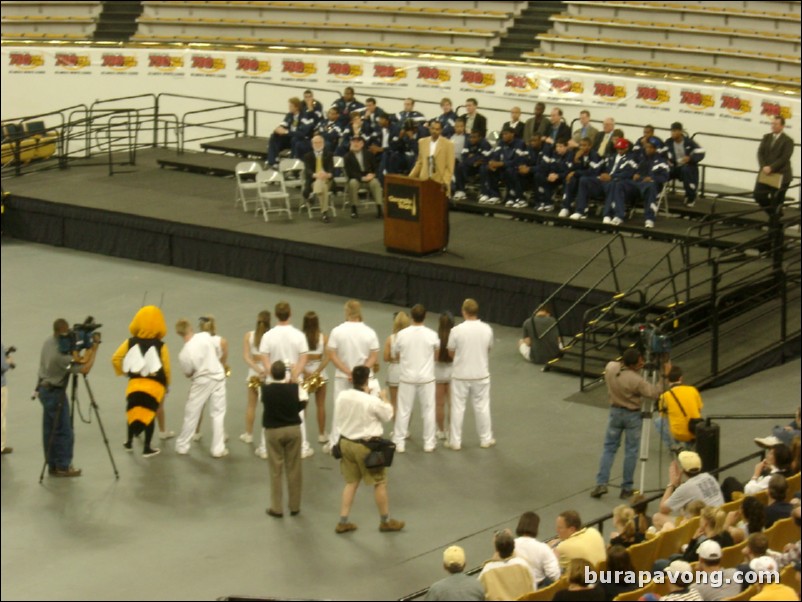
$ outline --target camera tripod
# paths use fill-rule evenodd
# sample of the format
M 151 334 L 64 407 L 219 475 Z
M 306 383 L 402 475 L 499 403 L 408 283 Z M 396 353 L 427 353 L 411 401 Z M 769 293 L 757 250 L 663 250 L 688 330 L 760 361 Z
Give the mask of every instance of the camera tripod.
M 652 417 L 657 410 L 658 400 L 643 399 L 641 412 L 642 422 L 640 453 L 639 459 L 641 468 L 639 486 L 639 492 L 643 494 L 647 493 L 645 489 L 646 468 L 649 458 Z M 663 371 L 663 366 L 668 354 L 655 354 L 644 365 L 643 376 L 649 379 L 652 385 L 656 385 L 659 379 L 666 380 Z M 658 480 L 662 482 L 663 437 L 659 436 L 658 466 Z
M 72 374 L 69 399 L 70 407 L 70 424 L 73 429 L 76 406 L 83 422 L 87 423 L 91 423 L 91 414 L 94 412 L 112 467 L 114 473 L 115 479 L 119 479 L 119 474 L 98 409 L 93 393 L 86 374 L 81 375 L 89 397 L 89 418 L 85 420 L 78 405 L 78 374 Z M 44 475 L 50 460 L 52 448 L 62 415 L 63 405 L 67 400 L 66 396 L 59 401 L 57 406 L 51 432 L 49 434 L 44 463 L 39 478 L 39 484 L 43 482 Z

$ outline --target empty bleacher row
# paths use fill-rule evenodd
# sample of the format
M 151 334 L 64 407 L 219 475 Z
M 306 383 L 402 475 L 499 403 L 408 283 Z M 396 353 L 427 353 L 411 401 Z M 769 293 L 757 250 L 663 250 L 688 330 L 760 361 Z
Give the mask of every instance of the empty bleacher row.
M 681 3 L 633 1 L 593 2 L 568 0 L 566 12 L 552 16 L 553 30 L 538 36 L 541 46 L 539 50 L 525 53 L 525 58 L 628 69 L 643 69 L 684 74 L 731 78 L 800 86 L 800 2 L 746 2 L 712 3 L 686 2 Z
M 102 7 L 100 1 L 44 1 L 40 2 L 18 1 L 3 1 L 0 5 L 3 40 L 16 39 L 34 40 L 39 39 L 87 40 L 92 38 Z

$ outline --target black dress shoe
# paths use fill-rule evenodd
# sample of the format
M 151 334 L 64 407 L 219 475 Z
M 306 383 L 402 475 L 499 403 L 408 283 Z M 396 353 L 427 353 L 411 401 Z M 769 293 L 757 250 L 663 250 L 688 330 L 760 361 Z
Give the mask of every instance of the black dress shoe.
M 291 511 L 290 514 L 292 516 L 298 516 L 300 514 L 300 510 L 295 510 L 297 511 Z
M 355 219 L 358 218 L 358 213 L 357 209 L 355 205 L 352 205 L 351 208 L 350 216 Z
M 324 212 L 321 219 L 322 219 L 322 222 L 327 224 L 331 222 L 331 220 L 328 214 L 328 212 Z
M 377 218 L 380 219 L 383 217 L 383 211 L 381 206 L 377 205 Z
M 620 492 L 620 496 L 618 496 L 622 499 L 628 499 L 633 496 L 634 491 L 630 489 L 624 489 L 622 488 Z

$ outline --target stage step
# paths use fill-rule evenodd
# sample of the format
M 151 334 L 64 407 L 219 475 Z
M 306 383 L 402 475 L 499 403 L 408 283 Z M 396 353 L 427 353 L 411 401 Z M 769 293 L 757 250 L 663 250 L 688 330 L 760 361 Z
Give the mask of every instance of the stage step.
M 171 156 L 165 156 L 157 159 L 157 163 L 161 168 L 170 167 L 186 171 L 203 174 L 219 176 L 233 176 L 235 173 L 236 165 L 242 161 L 242 157 L 236 157 L 227 155 L 190 151 L 186 151 L 182 153 L 176 153 Z
M 241 137 L 227 138 L 203 143 L 200 145 L 202 149 L 230 154 L 245 158 L 254 158 L 264 161 L 267 157 L 267 147 L 269 139 L 264 137 L 246 136 L 239 136 Z

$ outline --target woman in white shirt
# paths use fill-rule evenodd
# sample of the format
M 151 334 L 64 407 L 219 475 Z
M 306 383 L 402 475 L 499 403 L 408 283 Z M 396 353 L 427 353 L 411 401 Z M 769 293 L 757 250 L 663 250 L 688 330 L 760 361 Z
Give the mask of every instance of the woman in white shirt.
M 255 329 L 245 334 L 243 344 L 243 357 L 248 367 L 248 372 L 246 380 L 247 386 L 247 404 L 245 418 L 245 432 L 240 435 L 240 440 L 248 444 L 253 442 L 253 431 L 256 409 L 259 399 L 261 384 L 265 377 L 264 368 L 258 350 L 259 343 L 263 335 L 270 329 L 271 321 L 271 313 L 265 310 L 258 313 Z
M 328 443 L 329 439 L 326 433 L 326 409 L 325 405 L 327 388 L 327 377 L 324 370 L 329 361 L 328 355 L 324 353 L 328 338 L 321 332 L 318 315 L 313 311 L 309 311 L 304 315 L 302 331 L 306 337 L 309 350 L 303 376 L 305 378 L 317 373 L 323 379 L 323 384 L 315 391 L 316 413 L 319 432 L 318 441 L 323 444 Z
M 392 355 L 392 347 L 399 332 L 410 325 L 411 321 L 409 315 L 403 311 L 399 311 L 394 316 L 392 334 L 386 339 L 384 347 L 384 360 L 387 366 L 387 376 L 386 383 L 390 392 L 390 402 L 393 408 L 394 415 L 396 410 L 399 380 L 399 357 Z

